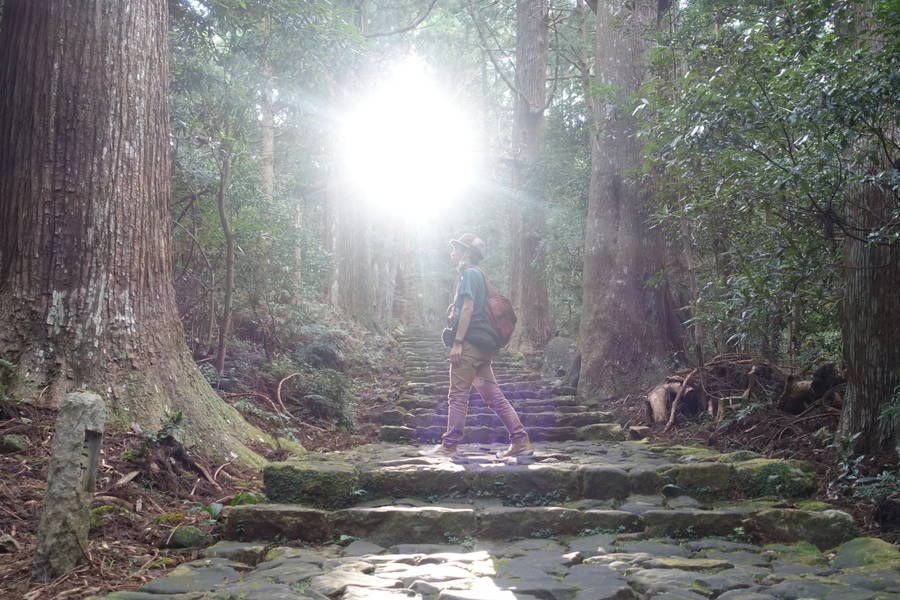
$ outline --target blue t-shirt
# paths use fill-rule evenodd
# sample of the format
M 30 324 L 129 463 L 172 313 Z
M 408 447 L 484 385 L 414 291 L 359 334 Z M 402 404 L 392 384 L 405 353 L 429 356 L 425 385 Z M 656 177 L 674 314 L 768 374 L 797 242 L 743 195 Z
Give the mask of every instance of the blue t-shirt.
M 490 321 L 485 309 L 485 304 L 487 293 L 484 276 L 479 269 L 470 267 L 466 269 L 460 277 L 456 292 L 454 313 L 455 319 L 453 330 L 457 330 L 459 322 L 459 317 L 465 296 L 473 299 L 473 313 L 467 330 L 464 339 L 481 349 L 492 352 L 497 350 L 500 346 L 498 336 L 491 326 Z

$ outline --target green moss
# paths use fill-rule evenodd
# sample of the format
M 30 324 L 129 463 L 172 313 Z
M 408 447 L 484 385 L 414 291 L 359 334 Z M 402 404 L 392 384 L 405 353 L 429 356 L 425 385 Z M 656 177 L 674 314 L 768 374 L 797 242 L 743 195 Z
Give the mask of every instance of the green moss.
M 184 521 L 185 517 L 182 513 L 163 513 L 154 518 L 154 522 L 160 524 L 178 524 Z
M 89 517 L 90 528 L 94 528 L 100 525 L 106 517 L 113 515 L 131 515 L 130 511 L 126 508 L 112 505 L 101 505 L 90 510 Z
M 784 497 L 795 497 L 808 496 L 815 492 L 817 483 L 815 474 L 810 465 L 804 461 L 768 459 L 761 458 L 734 464 L 735 472 L 735 479 L 740 492 L 749 497 L 777 496 Z
M 763 550 L 776 554 L 779 558 L 793 562 L 813 566 L 823 564 L 827 562 L 826 558 L 819 548 L 810 542 L 801 541 L 793 544 L 770 544 L 763 546 Z
M 843 569 L 864 567 L 874 565 L 884 568 L 888 564 L 900 562 L 900 551 L 890 543 L 877 538 L 860 537 L 844 543 L 836 549 L 836 554 L 833 564 L 835 568 Z
M 177 562 L 175 559 L 168 557 L 158 557 L 149 564 L 148 568 L 152 569 L 157 568 L 163 568 L 173 566 L 177 564 Z
M 801 500 L 796 503 L 797 509 L 812 511 L 817 511 L 833 509 L 834 506 L 826 502 L 818 500 Z
M 661 453 L 673 456 L 702 458 L 704 460 L 713 460 L 720 455 L 717 451 L 708 448 L 680 445 L 673 445 L 669 446 L 653 446 L 652 451 Z
M 749 451 L 743 450 L 734 452 L 723 454 L 715 459 L 717 462 L 734 463 L 752 460 L 762 458 L 761 454 Z
M 706 499 L 730 497 L 733 486 L 733 477 L 734 471 L 731 465 L 717 462 L 695 462 L 697 463 L 679 464 L 664 468 L 659 471 L 665 481 L 676 485 L 682 489 L 689 495 Z
M 353 504 L 357 498 L 356 492 L 360 489 L 360 476 L 354 465 L 338 461 L 301 460 L 270 464 L 263 469 L 263 479 L 266 496 L 270 501 L 278 503 L 296 503 L 314 507 L 330 509 L 347 507 Z

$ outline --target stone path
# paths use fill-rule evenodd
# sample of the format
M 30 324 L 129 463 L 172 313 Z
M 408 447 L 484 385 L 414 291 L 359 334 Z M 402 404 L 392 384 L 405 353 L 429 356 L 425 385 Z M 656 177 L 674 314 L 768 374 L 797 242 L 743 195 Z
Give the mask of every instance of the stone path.
M 804 462 L 768 460 L 748 452 L 721 454 L 704 448 L 655 447 L 641 441 L 583 440 L 595 425 L 618 426 L 570 399 L 513 362 L 503 366 L 510 390 L 523 393 L 514 400 L 537 428 L 544 427 L 561 440 L 537 442 L 535 456 L 524 460 L 496 461 L 496 423 L 475 407 L 473 428 L 484 427 L 483 440 L 465 444 L 459 462 L 421 456 L 417 445 L 384 442 L 337 453 L 311 454 L 264 468 L 263 477 L 268 504 L 226 508 L 223 541 L 204 551 L 204 559 L 185 564 L 136 591 L 110 594 L 108 600 L 300 600 L 801 600 L 900 600 L 900 550 L 881 540 L 858 537 L 858 528 L 849 515 L 808 497 L 816 488 L 815 474 Z M 429 370 L 416 376 L 399 405 L 403 438 L 431 441 L 445 384 L 426 382 Z M 440 355 L 430 350 L 427 365 L 438 366 Z M 416 339 L 404 342 L 411 353 L 418 348 Z M 586 421 L 565 421 L 573 414 Z
M 609 413 L 597 410 L 595 406 L 580 405 L 575 401 L 575 389 L 557 386 L 543 379 L 520 360 L 503 355 L 492 363 L 495 375 L 504 393 L 516 408 L 533 441 L 592 440 L 611 440 L 626 439 L 626 434 Z M 382 441 L 405 443 L 437 443 L 446 428 L 448 377 L 447 349 L 432 334 L 417 332 L 399 339 L 409 379 L 395 408 L 384 412 L 380 437 Z M 498 419 L 484 403 L 477 391 L 473 389 L 470 398 L 470 407 L 464 443 L 508 443 L 507 433 Z

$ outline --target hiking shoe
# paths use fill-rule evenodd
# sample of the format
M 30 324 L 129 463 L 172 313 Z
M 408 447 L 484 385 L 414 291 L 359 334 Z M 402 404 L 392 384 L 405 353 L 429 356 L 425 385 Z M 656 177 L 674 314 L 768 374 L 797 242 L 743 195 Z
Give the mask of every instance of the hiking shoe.
M 532 456 L 534 453 L 534 449 L 528 437 L 515 440 L 513 440 L 507 449 L 496 453 L 496 457 L 500 459 L 510 458 L 522 456 Z
M 456 447 L 448 447 L 443 444 L 439 444 L 427 450 L 423 450 L 419 453 L 424 456 L 439 457 L 445 457 L 452 458 L 457 456 L 458 452 Z

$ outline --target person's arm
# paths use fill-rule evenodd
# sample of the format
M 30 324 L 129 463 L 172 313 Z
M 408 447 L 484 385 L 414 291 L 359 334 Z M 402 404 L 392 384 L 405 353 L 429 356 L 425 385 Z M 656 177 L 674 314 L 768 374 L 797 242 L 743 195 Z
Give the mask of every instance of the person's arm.
M 456 364 L 461 356 L 462 350 L 462 343 L 470 323 L 474 308 L 474 300 L 469 296 L 464 296 L 459 317 L 459 321 L 450 355 L 450 360 L 452 364 Z

